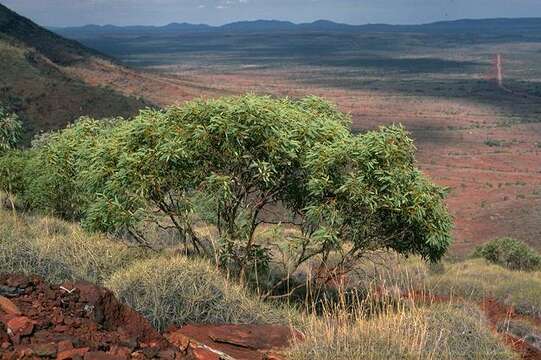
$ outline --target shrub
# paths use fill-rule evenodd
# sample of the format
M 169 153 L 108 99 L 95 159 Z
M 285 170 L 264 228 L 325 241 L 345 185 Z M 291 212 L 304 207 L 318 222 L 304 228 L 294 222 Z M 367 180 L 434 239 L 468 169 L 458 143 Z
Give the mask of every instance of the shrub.
M 358 313 L 352 323 L 328 314 L 322 318 L 312 317 L 307 322 L 305 341 L 296 344 L 289 350 L 288 359 L 295 360 L 393 359 L 515 359 L 513 352 L 505 346 L 498 336 L 491 331 L 487 321 L 477 307 L 464 305 L 444 304 L 435 304 L 428 307 L 417 307 L 386 311 L 371 318 Z
M 403 253 L 420 255 L 426 259 L 438 260 L 449 246 L 451 222 L 443 201 L 445 191 L 428 180 L 415 167 L 413 143 L 403 128 L 394 126 L 360 135 L 352 135 L 348 129 L 349 118 L 321 99 L 313 98 L 296 100 L 248 96 L 195 101 L 163 111 L 144 110 L 137 118 L 114 129 L 98 143 L 82 178 L 88 180 L 85 187 L 90 193 L 100 193 L 86 211 L 84 225 L 91 230 L 114 231 L 125 228 L 142 243 L 148 243 L 144 230 L 151 221 L 166 229 L 175 228 L 187 242 L 191 242 L 196 252 L 211 253 L 210 243 L 217 244 L 219 262 L 242 277 L 254 268 L 265 269 L 279 244 L 261 245 L 255 237 L 258 227 L 270 222 L 263 214 L 278 203 L 282 207 L 279 218 L 272 221 L 299 229 L 295 236 L 288 237 L 279 251 L 287 255 L 284 273 L 289 274 L 307 260 L 317 258 L 323 265 L 332 254 L 346 256 L 336 264 L 341 268 L 327 272 L 346 271 L 362 253 L 370 249 L 390 248 Z M 205 220 L 217 228 L 217 242 L 199 238 L 193 226 L 199 220 Z M 205 203 L 206 214 L 198 213 L 200 202 Z M 276 288 L 286 282 L 285 278 L 277 281 Z
M 26 180 L 22 197 L 30 207 L 69 219 L 81 219 L 85 229 L 112 233 L 127 232 L 141 244 L 152 247 L 147 231 L 152 228 L 178 232 L 178 237 L 196 253 L 215 259 L 231 273 L 243 279 L 261 271 L 269 271 L 271 259 L 279 252 L 282 256 L 281 273 L 286 274 L 268 287 L 264 296 L 270 296 L 288 282 L 290 274 L 309 261 L 318 261 L 317 279 L 343 274 L 355 268 L 358 259 L 369 250 L 392 249 L 400 253 L 418 255 L 432 262 L 440 259 L 449 247 L 452 222 L 444 203 L 446 190 L 434 184 L 416 168 L 414 144 L 402 126 L 392 126 L 358 135 L 350 134 L 350 118 L 322 99 L 312 97 L 296 100 L 247 95 L 209 100 L 198 100 L 162 111 L 145 109 L 133 121 L 81 119 L 64 130 L 48 134 L 37 141 L 25 166 Z M 270 223 L 296 228 L 281 241 L 262 244 L 256 237 L 259 228 Z M 202 222 L 216 229 L 216 238 L 202 238 L 194 228 Z M 277 207 L 276 216 L 270 219 L 266 214 Z
M 0 106 L 0 154 L 6 151 L 14 148 L 20 140 L 22 136 L 22 129 L 23 131 L 22 123 L 16 114 L 8 112 L 4 107 Z
M 10 197 L 13 195 L 18 194 L 22 195 L 26 187 L 26 168 L 29 156 L 27 152 L 16 150 L 9 150 L 0 156 L 0 192 L 6 193 L 12 202 L 14 200 Z
M 493 147 L 500 147 L 504 145 L 504 143 L 502 140 L 492 139 L 488 139 L 484 142 L 486 146 Z
M 26 176 L 27 180 L 24 197 L 30 207 L 70 220 L 79 219 L 84 212 L 87 203 L 95 195 L 88 192 L 81 178 L 87 166 L 88 157 L 93 156 L 94 148 L 99 137 L 123 119 L 110 119 L 96 120 L 88 118 L 81 118 L 61 131 L 46 133 L 33 142 L 32 155 L 27 162 Z
M 156 258 L 136 263 L 129 267 L 114 274 L 106 284 L 117 296 L 121 300 L 142 314 L 153 323 L 155 327 L 162 330 L 171 324 L 180 325 L 191 323 L 208 323 L 212 324 L 233 323 L 288 323 L 288 313 L 284 310 L 278 309 L 259 301 L 248 293 L 244 288 L 229 281 L 214 267 L 202 260 L 191 259 L 181 256 Z
M 521 270 L 526 271 L 541 270 L 541 257 L 538 253 L 521 241 L 511 238 L 500 238 L 487 243 L 477 248 L 474 253 L 474 257 L 481 257 L 493 263 L 503 266 L 512 270 Z

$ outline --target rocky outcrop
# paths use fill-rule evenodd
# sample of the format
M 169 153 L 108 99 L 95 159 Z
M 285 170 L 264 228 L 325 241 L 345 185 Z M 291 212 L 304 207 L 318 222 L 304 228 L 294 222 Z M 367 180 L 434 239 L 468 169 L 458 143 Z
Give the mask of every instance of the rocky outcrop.
M 58 286 L 50 286 L 40 278 L 11 275 L 0 277 L 0 346 L 3 359 L 36 359 L 34 358 L 102 360 L 145 359 L 189 359 L 193 357 L 172 344 L 161 335 L 141 316 L 130 308 L 118 302 L 110 291 L 85 282 L 69 283 Z
M 41 278 L 16 275 L 0 275 L 0 360 L 24 359 L 93 360 L 161 359 L 174 360 L 188 359 L 207 360 L 279 360 L 277 352 L 286 347 L 294 337 L 301 339 L 300 334 L 282 326 L 230 325 L 190 325 L 180 328 L 171 328 L 163 335 L 156 331 L 146 319 L 132 309 L 118 301 L 109 290 L 84 282 L 65 283 L 59 286 L 52 286 L 44 282 Z

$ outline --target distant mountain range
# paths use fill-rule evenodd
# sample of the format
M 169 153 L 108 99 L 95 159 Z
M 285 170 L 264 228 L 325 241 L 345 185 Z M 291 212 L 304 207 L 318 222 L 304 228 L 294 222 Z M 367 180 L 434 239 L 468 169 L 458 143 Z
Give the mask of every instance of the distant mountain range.
M 220 26 L 212 26 L 203 24 L 173 23 L 163 26 L 141 26 L 89 25 L 78 27 L 53 27 L 49 29 L 65 37 L 77 39 L 111 35 L 168 35 L 180 33 L 199 32 L 330 32 L 425 32 L 448 33 L 469 33 L 488 32 L 512 34 L 541 31 L 541 17 L 537 18 L 506 18 L 484 19 L 467 19 L 451 21 L 444 21 L 418 25 L 399 25 L 377 24 L 353 25 L 338 23 L 326 20 L 320 20 L 310 23 L 296 24 L 288 21 L 268 20 L 244 21 L 232 23 Z

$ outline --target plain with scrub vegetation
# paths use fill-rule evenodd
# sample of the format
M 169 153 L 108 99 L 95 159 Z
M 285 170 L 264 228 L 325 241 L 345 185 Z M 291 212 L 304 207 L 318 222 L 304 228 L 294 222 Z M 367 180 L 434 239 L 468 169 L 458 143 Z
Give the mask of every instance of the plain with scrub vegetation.
M 285 355 L 292 359 L 421 358 L 512 359 L 516 357 L 476 304 L 484 297 L 493 297 L 524 310 L 525 314 L 540 314 L 541 275 L 534 268 L 507 269 L 481 258 L 435 266 L 450 246 L 452 222 L 444 203 L 446 189 L 434 184 L 415 167 L 415 146 L 403 127 L 392 126 L 356 135 L 349 131 L 350 119 L 324 100 L 312 97 L 295 100 L 248 95 L 210 100 L 198 100 L 164 110 L 145 110 L 132 120 L 82 118 L 65 129 L 36 137 L 31 148 L 18 150 L 15 145 L 21 131 L 19 120 L 10 115 L 1 119 L 0 187 L 5 196 L 0 225 L 0 271 L 38 274 L 53 282 L 82 279 L 110 287 L 119 298 L 146 316 L 157 328 L 190 323 L 277 323 L 293 325 L 307 336 L 303 343 L 295 343 Z M 401 296 L 409 291 L 443 294 L 453 300 L 420 302 Z M 529 291 L 515 291 L 514 284 L 524 285 Z M 378 265 L 380 258 L 387 266 Z

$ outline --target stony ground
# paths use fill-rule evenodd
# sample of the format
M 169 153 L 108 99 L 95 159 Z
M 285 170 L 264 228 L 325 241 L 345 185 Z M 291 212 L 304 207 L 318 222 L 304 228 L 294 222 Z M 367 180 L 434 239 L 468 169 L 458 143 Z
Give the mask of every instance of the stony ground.
M 60 286 L 50 286 L 38 277 L 27 277 L 15 275 L 1 275 L 0 280 L 0 352 L 2 360 L 21 359 L 55 359 L 114 360 L 137 359 L 193 359 L 208 360 L 279 359 L 272 353 L 288 345 L 291 335 L 288 328 L 272 326 L 266 327 L 234 326 L 189 326 L 180 329 L 171 328 L 163 335 L 159 334 L 142 316 L 116 300 L 110 291 L 85 282 L 67 283 Z

